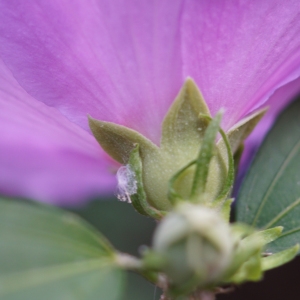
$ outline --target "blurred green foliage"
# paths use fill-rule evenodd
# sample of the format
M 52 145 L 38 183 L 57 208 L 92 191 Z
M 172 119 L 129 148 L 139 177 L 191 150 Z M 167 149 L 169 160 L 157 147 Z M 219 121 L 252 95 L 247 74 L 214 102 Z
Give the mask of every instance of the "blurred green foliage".
M 118 201 L 114 198 L 109 198 L 105 199 L 99 199 L 88 203 L 81 207 L 72 208 L 72 211 L 78 214 L 93 225 L 107 237 L 117 250 L 135 255 L 139 255 L 139 252 L 143 246 L 150 246 L 152 233 L 156 225 L 156 221 L 152 219 L 143 216 L 136 212 L 130 204 Z M 128 276 L 127 289 L 123 300 L 158 300 L 161 294 L 161 291 L 138 275 L 131 273 Z
M 137 213 L 130 204 L 126 203 L 120 202 L 114 198 L 100 199 L 91 202 L 81 207 L 73 208 L 72 211 L 80 215 L 89 222 L 99 229 L 112 243 L 118 250 L 136 255 L 138 255 L 139 251 L 141 245 L 151 245 L 151 239 L 152 233 L 156 225 L 156 222 Z M 299 295 L 299 285 L 297 284 L 300 273 L 300 258 L 280 268 L 267 272 L 263 281 L 256 283 L 247 283 L 236 288 L 235 292 L 218 296 L 216 300 L 251 300 L 255 299 L 259 300 L 264 299 L 280 300 L 285 299 L 298 299 Z M 155 292 L 155 287 L 138 275 L 130 273 L 128 277 L 127 285 L 127 289 L 123 300 L 159 300 L 161 292 L 158 288 Z

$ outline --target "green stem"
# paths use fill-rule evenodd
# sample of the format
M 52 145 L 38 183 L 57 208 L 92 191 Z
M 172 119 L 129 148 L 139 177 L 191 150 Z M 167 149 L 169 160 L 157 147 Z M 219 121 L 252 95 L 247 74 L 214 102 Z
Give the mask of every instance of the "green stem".
M 215 140 L 220 127 L 221 118 L 222 116 L 220 111 L 210 122 L 205 132 L 201 147 L 198 156 L 196 160 L 196 167 L 192 186 L 191 195 L 191 199 L 195 202 L 199 202 L 199 197 L 200 199 L 202 193 L 204 193 L 206 185 L 209 172 L 209 168 L 210 162 L 214 154 Z
M 159 276 L 158 272 L 153 271 L 149 271 L 145 268 L 144 261 L 128 254 L 124 253 L 118 253 L 116 256 L 116 264 L 123 269 L 130 271 L 133 271 L 139 274 L 152 283 L 159 286 L 160 288 L 160 283 Z
M 218 204 L 220 201 L 223 205 L 224 199 L 226 199 L 231 190 L 232 187 L 234 183 L 234 163 L 233 156 L 231 148 L 230 143 L 227 136 L 225 132 L 220 128 L 220 133 L 223 139 L 227 150 L 228 160 L 228 168 L 227 177 L 223 188 L 220 194 L 214 202 Z
M 219 196 L 214 200 L 215 204 L 220 204 L 218 203 L 224 204 L 224 199 L 225 201 L 227 197 L 230 192 L 232 187 L 234 183 L 235 170 L 234 169 L 234 159 L 230 143 L 226 133 L 221 129 L 223 128 L 219 128 L 219 131 L 225 144 L 225 145 L 227 151 L 228 161 L 228 171 L 226 180 L 224 184 L 224 186 Z M 201 115 L 201 116 L 209 121 L 210 121 L 214 120 L 209 116 L 205 115 Z M 239 150 L 242 152 L 243 149 Z
M 215 293 L 208 291 L 199 291 L 201 292 L 197 292 L 192 295 L 187 299 L 191 300 L 215 300 Z
M 143 262 L 142 260 L 128 254 L 124 253 L 117 253 L 116 258 L 116 264 L 120 267 L 127 270 L 136 271 L 140 271 L 142 268 L 143 270 Z
M 215 293 L 210 291 L 198 291 L 188 296 L 179 296 L 174 298 L 169 296 L 165 293 L 162 294 L 160 298 L 160 300 L 215 300 Z

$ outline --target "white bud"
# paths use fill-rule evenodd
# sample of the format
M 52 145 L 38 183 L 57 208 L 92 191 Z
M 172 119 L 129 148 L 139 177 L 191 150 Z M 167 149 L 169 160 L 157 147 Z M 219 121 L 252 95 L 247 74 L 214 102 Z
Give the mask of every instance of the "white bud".
M 175 211 L 166 216 L 157 229 L 154 236 L 154 251 L 164 256 L 167 262 L 164 271 L 171 281 L 173 285 L 186 285 L 205 286 L 211 284 L 220 279 L 232 261 L 232 254 L 234 245 L 234 241 L 229 224 L 215 211 L 206 207 L 195 205 L 188 203 L 183 203 L 177 207 Z

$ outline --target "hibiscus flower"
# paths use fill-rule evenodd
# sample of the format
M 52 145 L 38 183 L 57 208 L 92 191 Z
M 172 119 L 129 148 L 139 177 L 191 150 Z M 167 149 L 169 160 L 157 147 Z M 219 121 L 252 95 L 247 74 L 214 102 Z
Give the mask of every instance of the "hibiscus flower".
M 247 114 L 267 104 L 271 104 L 270 113 L 252 136 L 250 149 L 257 146 L 263 135 L 270 126 L 276 114 L 300 89 L 300 3 L 296 0 L 237 1 L 195 0 L 54 0 L 50 1 L 34 0 L 0 0 L 0 192 L 5 195 L 26 197 L 58 204 L 75 203 L 113 190 L 116 183 L 113 170 L 119 166 L 102 151 L 89 129 L 87 115 L 97 119 L 124 125 L 141 133 L 155 143 L 159 143 L 163 118 L 187 77 L 192 77 L 199 87 L 213 115 L 222 108 L 225 110 L 222 127 L 227 130 Z

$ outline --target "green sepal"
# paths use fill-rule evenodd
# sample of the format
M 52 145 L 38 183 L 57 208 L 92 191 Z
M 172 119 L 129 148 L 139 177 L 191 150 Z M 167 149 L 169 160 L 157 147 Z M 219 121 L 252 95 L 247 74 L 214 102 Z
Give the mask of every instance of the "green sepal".
M 266 112 L 268 108 L 264 108 L 253 113 L 244 118 L 237 123 L 226 132 L 232 151 L 233 154 L 235 154 L 240 146 L 253 130 L 258 123 L 264 115 Z M 227 157 L 226 145 L 224 144 L 224 140 L 220 140 L 218 143 L 218 147 L 220 147 L 221 152 L 224 159 Z
M 270 243 L 280 237 L 281 234 L 283 230 L 283 228 L 282 226 L 279 226 L 269 229 L 255 232 L 255 233 L 251 236 L 261 240 L 263 245 Z
M 204 114 L 210 116 L 209 110 L 196 84 L 191 78 L 187 78 L 183 86 L 164 119 L 162 127 L 161 147 L 167 151 L 175 152 L 181 154 L 186 152 L 187 150 L 198 151 L 200 143 L 204 136 L 204 134 L 208 124 L 207 119 L 199 118 L 199 114 Z
M 199 164 L 199 158 L 192 161 L 180 170 L 170 179 L 169 186 L 168 196 L 170 200 L 175 205 L 179 200 L 184 201 L 189 201 L 189 199 L 184 199 L 176 190 L 175 186 L 178 179 L 183 175 L 186 170 L 195 164 L 199 166 L 198 167 L 195 172 L 195 176 L 197 176 L 196 172 L 200 169 L 205 176 L 198 182 L 200 183 L 194 182 L 196 186 L 199 183 L 203 185 L 202 190 L 205 188 L 208 172 L 208 168 L 210 161 L 211 157 L 211 153 L 207 150 L 207 140 L 212 148 L 216 136 L 216 126 L 215 129 L 215 133 L 209 139 L 208 137 L 206 142 L 205 138 L 202 144 L 199 156 L 204 156 L 204 161 L 200 162 L 200 167 Z M 233 199 L 226 200 L 232 188 L 234 181 L 234 162 L 230 144 L 226 134 L 221 128 L 218 128 L 226 147 L 228 158 L 228 168 L 227 177 L 224 181 L 224 185 L 219 195 L 213 201 L 212 207 L 220 208 L 222 214 L 224 214 L 225 219 L 229 220 L 230 210 L 230 206 L 233 200 Z M 201 114 L 200 117 L 206 119 L 210 124 L 213 120 L 210 116 Z M 214 122 L 208 126 L 215 126 Z M 207 202 L 206 205 L 210 205 Z
M 135 209 L 140 213 L 144 215 L 149 216 L 156 219 L 160 219 L 164 216 L 165 212 L 161 211 L 154 208 L 147 202 L 147 197 L 143 185 L 143 178 L 142 173 L 143 175 L 142 168 L 143 168 L 142 163 L 139 152 L 139 144 L 136 144 L 130 155 L 128 162 L 128 165 L 130 169 L 134 174 L 136 182 L 137 189 L 135 194 L 130 195 L 130 198 Z
M 164 160 L 170 162 L 167 169 L 174 169 L 173 175 L 170 172 L 170 182 L 168 192 L 168 198 L 173 204 L 180 200 L 186 200 L 190 198 L 190 190 L 195 170 L 195 159 L 191 163 L 191 158 L 196 158 L 203 143 L 206 132 L 211 120 L 201 117 L 206 114 L 211 119 L 209 110 L 199 90 L 193 80 L 188 78 L 185 82 L 176 99 L 170 108 L 164 120 L 162 128 L 161 151 L 162 157 L 167 158 Z M 221 158 L 217 156 L 214 160 L 214 175 L 210 174 L 211 179 L 216 179 L 226 172 Z M 181 168 L 175 169 L 174 165 L 181 161 Z M 215 186 L 215 190 L 219 190 L 220 186 Z M 213 151 L 212 155 L 216 154 Z
M 247 281 L 256 281 L 261 279 L 263 274 L 262 259 L 262 251 L 264 246 L 269 243 L 277 239 L 281 235 L 283 228 L 281 227 L 277 227 L 266 230 L 255 232 L 253 232 L 249 226 L 242 224 L 244 225 L 238 225 L 233 228 L 237 237 L 238 244 L 234 255 L 234 259 L 232 264 L 225 276 L 225 282 L 238 284 Z M 243 240 L 238 241 L 241 237 Z M 243 239 L 243 235 L 245 236 Z
M 231 224 L 232 231 L 234 236 L 235 236 L 236 241 L 238 241 L 254 233 L 255 233 L 255 229 L 252 227 L 244 223 L 234 222 L 236 223 Z
M 225 204 L 227 197 L 231 190 L 234 180 L 234 167 L 233 158 L 229 142 L 225 133 L 221 128 L 218 128 L 220 123 L 220 115 L 218 116 L 219 120 L 201 114 L 201 117 L 208 120 L 209 124 L 199 154 L 197 159 L 192 161 L 180 170 L 170 179 L 169 184 L 168 196 L 171 202 L 174 204 L 178 202 L 178 200 L 185 201 L 190 201 L 198 202 L 204 199 L 195 196 L 185 200 L 176 190 L 175 186 L 177 181 L 184 173 L 187 169 L 196 164 L 196 168 L 194 178 L 194 184 L 193 186 L 195 189 L 200 188 L 199 195 L 203 194 L 205 187 L 209 170 L 210 162 L 217 149 L 214 149 L 214 144 L 217 132 L 219 130 L 227 148 L 228 154 L 228 169 L 227 176 L 220 194 L 217 198 L 210 202 L 214 202 L 212 207 L 220 206 L 223 211 L 223 203 L 225 208 L 224 217 L 229 219 L 231 200 Z M 209 203 L 205 204 L 209 206 Z
M 246 262 L 244 262 L 237 272 L 230 278 L 229 282 L 232 283 L 239 284 L 246 281 L 259 281 L 262 277 L 263 273 L 262 271 L 261 260 L 261 256 L 260 249 L 259 249 L 249 257 Z
M 186 170 L 195 164 L 196 164 L 196 160 L 193 160 L 181 169 L 174 175 L 171 178 L 169 182 L 168 197 L 171 203 L 174 205 L 179 201 L 188 201 L 188 199 L 185 199 L 177 192 L 175 187 L 176 183 L 177 180 L 180 179 L 181 175 L 183 175 Z
M 234 255 L 233 260 L 230 267 L 224 275 L 224 282 L 229 283 L 240 283 L 246 281 L 251 279 L 249 278 L 258 278 L 259 268 L 261 268 L 260 260 L 261 259 L 257 260 L 258 254 L 260 258 L 263 245 L 262 239 L 255 236 L 252 234 L 241 240 L 238 241 Z M 242 231 L 238 231 L 239 236 L 243 235 Z M 242 227 L 237 229 L 242 230 Z M 248 231 L 248 228 L 244 228 Z
M 287 263 L 296 257 L 297 254 L 299 250 L 299 244 L 296 244 L 296 245 L 280 252 L 278 252 L 274 254 L 267 257 L 262 258 L 262 270 L 265 271 L 275 268 Z
M 139 143 L 141 155 L 144 156 L 149 155 L 153 151 L 157 151 L 158 147 L 145 137 L 139 133 L 133 130 L 123 126 L 108 122 L 96 120 L 89 116 L 88 116 L 90 128 L 94 136 L 103 149 L 115 160 L 122 164 L 127 164 L 131 153 L 137 143 L 138 145 Z

